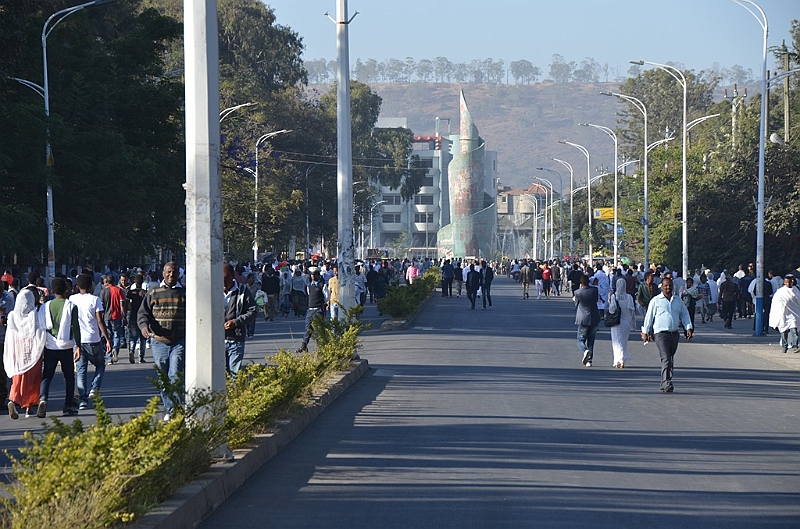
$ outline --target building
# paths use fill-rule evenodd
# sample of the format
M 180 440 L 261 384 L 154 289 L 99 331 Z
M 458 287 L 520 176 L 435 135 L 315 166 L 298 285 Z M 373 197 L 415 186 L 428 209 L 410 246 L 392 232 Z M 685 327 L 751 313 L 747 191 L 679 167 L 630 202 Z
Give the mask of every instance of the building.
M 535 183 L 526 189 L 515 189 L 507 186 L 497 187 L 497 247 L 503 255 L 512 258 L 527 257 L 537 259 L 548 259 L 560 253 L 559 239 L 558 220 L 551 231 L 550 212 L 558 208 L 549 208 L 551 199 L 556 203 L 560 200 L 558 193 L 551 194 L 550 189 L 542 183 Z M 545 211 L 548 216 L 545 223 Z M 555 237 L 554 245 L 550 244 Z

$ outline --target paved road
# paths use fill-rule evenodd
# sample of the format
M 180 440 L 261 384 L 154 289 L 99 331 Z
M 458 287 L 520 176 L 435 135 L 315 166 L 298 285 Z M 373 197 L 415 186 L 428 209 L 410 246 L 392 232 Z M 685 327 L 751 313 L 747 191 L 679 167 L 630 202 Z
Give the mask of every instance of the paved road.
M 798 419 L 798 374 L 778 352 L 747 337 L 750 321 L 734 322 L 734 332 L 724 331 L 719 321 L 701 327 L 693 344 L 681 343 L 676 359 L 675 394 L 659 393 L 659 360 L 654 344 L 642 345 L 632 334 L 631 363 L 623 370 L 613 369 L 608 330 L 599 335 L 594 368 L 581 367 L 569 298 L 522 300 L 518 284 L 499 277 L 494 286 L 495 308 L 470 310 L 466 299 L 434 297 L 407 333 L 366 333 L 363 355 L 374 369 L 331 406 L 284 451 L 268 463 L 203 524 L 204 528 L 253 527 L 302 528 L 485 527 L 800 527 L 800 425 Z

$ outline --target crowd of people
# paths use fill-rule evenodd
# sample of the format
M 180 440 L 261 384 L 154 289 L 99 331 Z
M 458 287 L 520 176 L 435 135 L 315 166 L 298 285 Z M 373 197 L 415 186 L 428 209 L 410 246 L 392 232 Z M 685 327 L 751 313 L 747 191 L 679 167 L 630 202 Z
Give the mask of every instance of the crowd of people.
M 187 280 L 183 269 L 170 261 L 159 271 L 144 272 L 141 268 L 72 271 L 69 277 L 57 276 L 47 286 L 36 270 L 15 276 L 8 269 L 0 278 L 0 343 L 3 347 L 0 380 L 0 395 L 6 400 L 11 418 L 16 419 L 22 409 L 26 416 L 46 417 L 55 370 L 59 365 L 66 384 L 62 413 L 69 417 L 88 407 L 101 388 L 106 368 L 119 362 L 121 350 L 126 348 L 129 363 L 146 363 L 149 349 L 156 368 L 174 383 L 185 368 L 186 299 L 183 287 Z M 741 265 L 736 272 L 697 269 L 691 278 L 663 267 L 637 267 L 623 263 L 516 260 L 440 259 L 421 258 L 413 259 L 375 259 L 355 264 L 354 298 L 361 306 L 385 298 L 388 284 L 412 283 L 434 265 L 439 267 L 442 297 L 466 296 L 473 310 L 480 298 L 484 309 L 492 308 L 491 284 L 498 273 L 521 283 L 523 299 L 530 299 L 532 284 L 539 300 L 571 294 L 576 308 L 577 342 L 583 366 L 592 366 L 596 333 L 603 319 L 611 329 L 613 366 L 622 369 L 630 358 L 627 345 L 630 332 L 637 329 L 637 313 L 644 319 L 640 331 L 643 342 L 656 342 L 662 361 L 662 392 L 672 392 L 673 361 L 680 331 L 691 340 L 697 313 L 702 324 L 710 323 L 718 313 L 725 328 L 732 328 L 735 320 L 755 319 L 753 265 Z M 340 318 L 338 265 L 335 260 L 313 260 L 224 265 L 222 303 L 226 370 L 234 378 L 242 367 L 246 340 L 253 337 L 259 312 L 266 322 L 293 314 L 305 318 L 305 333 L 298 353 L 308 350 L 313 320 L 318 315 Z M 800 289 L 797 285 L 798 268 L 782 277 L 771 270 L 763 285 L 763 331 L 778 330 L 783 352 L 800 353 L 797 328 L 800 321 Z M 161 393 L 167 421 L 175 408 L 168 390 Z M 95 372 L 89 381 L 90 363 Z

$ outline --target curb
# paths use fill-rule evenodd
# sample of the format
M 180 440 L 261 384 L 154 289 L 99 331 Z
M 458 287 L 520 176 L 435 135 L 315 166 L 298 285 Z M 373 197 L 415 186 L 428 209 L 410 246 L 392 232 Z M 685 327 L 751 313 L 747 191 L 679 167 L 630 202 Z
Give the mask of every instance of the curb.
M 211 465 L 211 469 L 183 487 L 175 494 L 137 520 L 132 526 L 138 529 L 179 529 L 196 527 L 240 487 L 264 464 L 276 455 L 322 413 L 326 408 L 369 370 L 368 360 L 363 359 L 353 363 L 353 367 L 348 371 L 330 379 L 328 388 L 321 393 L 313 395 L 313 403 L 290 418 L 280 422 L 276 430 L 270 433 L 256 436 L 252 447 L 233 451 L 235 461 Z
M 383 331 L 399 331 L 406 330 L 414 321 L 419 314 L 427 305 L 437 291 L 435 288 L 420 304 L 414 313 L 408 317 L 403 319 L 387 319 L 382 322 L 380 330 Z

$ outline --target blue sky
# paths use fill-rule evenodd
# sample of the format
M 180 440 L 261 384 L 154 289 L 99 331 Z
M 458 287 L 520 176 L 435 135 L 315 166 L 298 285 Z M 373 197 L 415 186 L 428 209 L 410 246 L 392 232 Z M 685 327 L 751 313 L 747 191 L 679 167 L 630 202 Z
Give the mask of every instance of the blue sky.
M 517 0 L 348 0 L 350 14 L 360 11 L 350 27 L 351 60 L 373 58 L 379 60 L 412 57 L 416 60 L 443 56 L 454 62 L 467 62 L 473 59 L 529 60 L 546 74 L 554 52 L 577 64 L 587 56 L 626 73 L 631 60 L 680 63 L 697 70 L 708 68 L 715 62 L 726 68 L 736 64 L 752 69 L 757 78 L 760 72 L 762 52 L 762 30 L 752 15 L 731 0 L 577 0 L 561 1 Z M 334 59 L 336 55 L 335 25 L 323 14 L 327 11 L 335 16 L 337 0 L 272 0 L 264 2 L 274 8 L 278 23 L 289 26 L 302 37 L 306 48 L 304 59 Z M 779 45 L 784 38 L 789 43 L 790 20 L 800 18 L 800 0 L 757 0 L 767 15 L 770 26 L 769 46 Z M 775 64 L 770 55 L 769 69 Z

